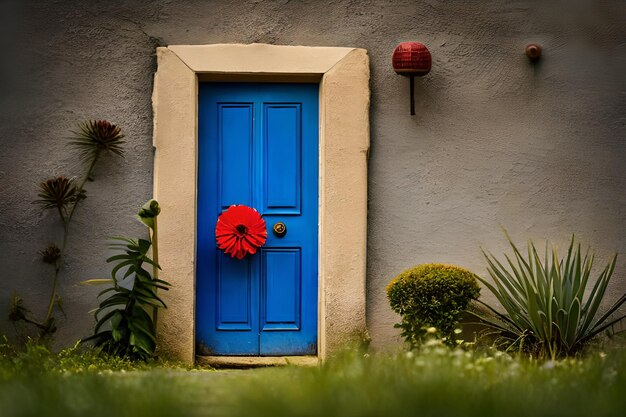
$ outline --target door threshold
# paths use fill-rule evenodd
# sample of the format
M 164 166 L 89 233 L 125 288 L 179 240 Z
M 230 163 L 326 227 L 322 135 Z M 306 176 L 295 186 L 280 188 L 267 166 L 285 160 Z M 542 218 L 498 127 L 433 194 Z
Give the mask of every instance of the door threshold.
M 246 368 L 267 367 L 292 365 L 301 366 L 317 366 L 320 362 L 318 356 L 229 356 L 202 356 L 198 355 L 196 358 L 196 364 L 202 366 L 209 366 L 215 368 Z

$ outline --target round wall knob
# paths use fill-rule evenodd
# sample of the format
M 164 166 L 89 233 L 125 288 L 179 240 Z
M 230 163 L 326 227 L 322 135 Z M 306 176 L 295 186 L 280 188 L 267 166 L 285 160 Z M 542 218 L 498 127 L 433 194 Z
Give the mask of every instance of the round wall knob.
M 542 49 L 539 45 L 535 44 L 530 44 L 525 48 L 525 52 L 528 58 L 533 62 L 538 61 L 541 57 L 542 53 Z
M 273 231 L 276 236 L 280 238 L 284 237 L 286 234 L 287 230 L 286 225 L 282 222 L 277 222 L 273 227 Z

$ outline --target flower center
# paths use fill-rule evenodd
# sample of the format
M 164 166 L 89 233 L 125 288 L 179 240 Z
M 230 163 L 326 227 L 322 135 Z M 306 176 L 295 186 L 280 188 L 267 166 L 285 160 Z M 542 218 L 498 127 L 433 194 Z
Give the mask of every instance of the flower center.
M 238 233 L 243 234 L 247 233 L 248 229 L 245 225 L 241 224 L 240 224 L 236 226 L 236 229 Z

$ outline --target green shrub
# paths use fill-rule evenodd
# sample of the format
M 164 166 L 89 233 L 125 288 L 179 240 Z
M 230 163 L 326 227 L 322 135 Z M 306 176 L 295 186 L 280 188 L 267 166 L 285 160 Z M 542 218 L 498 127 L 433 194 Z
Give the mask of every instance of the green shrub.
M 492 292 L 505 310 L 505 314 L 484 303 L 495 315 L 491 317 L 475 314 L 483 323 L 494 330 L 507 348 L 513 347 L 545 357 L 555 358 L 575 354 L 586 344 L 604 331 L 611 331 L 613 326 L 626 317 L 623 313 L 613 316 L 626 301 L 625 293 L 603 314 L 598 314 L 606 290 L 615 267 L 617 255 L 613 256 L 597 277 L 590 293 L 585 294 L 594 263 L 594 255 L 589 255 L 589 250 L 583 255 L 580 244 L 576 245 L 573 235 L 565 258 L 559 258 L 556 247 L 550 252 L 546 243 L 545 255 L 541 258 L 532 242 L 528 243 L 526 257 L 521 253 L 505 232 L 514 254 L 513 258 L 505 256 L 506 262 L 498 261 L 492 254 L 484 253 L 493 284 L 479 278 L 482 283 Z
M 479 295 L 480 289 L 477 282 L 477 276 L 469 271 L 456 266 L 440 264 L 422 264 L 405 271 L 392 280 L 386 288 L 388 298 L 392 309 L 402 317 L 401 323 L 395 326 L 403 330 L 401 334 L 412 349 L 420 344 L 428 333 L 436 333 L 446 340 L 448 344 L 454 344 L 455 339 L 454 334 L 461 313 L 465 310 L 472 299 L 476 299 Z

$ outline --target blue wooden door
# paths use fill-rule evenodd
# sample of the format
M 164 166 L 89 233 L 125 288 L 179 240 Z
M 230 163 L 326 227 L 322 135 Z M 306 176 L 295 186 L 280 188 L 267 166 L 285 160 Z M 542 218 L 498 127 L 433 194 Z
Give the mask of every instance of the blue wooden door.
M 317 349 L 318 203 L 318 88 L 316 84 L 224 83 L 201 83 L 199 88 L 198 161 L 196 322 L 197 352 L 201 354 L 228 355 L 294 355 L 315 354 Z M 215 226 L 219 214 L 233 204 L 245 204 L 258 210 L 266 221 L 268 234 L 267 243 L 256 254 L 240 260 L 231 258 L 216 247 Z M 286 234 L 281 238 L 273 232 L 273 226 L 279 221 L 286 225 Z

